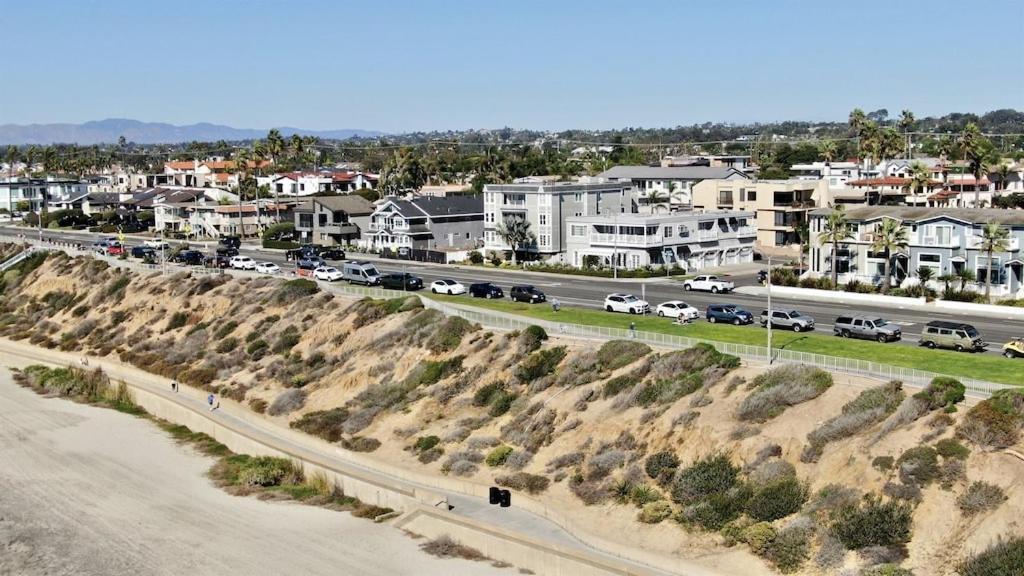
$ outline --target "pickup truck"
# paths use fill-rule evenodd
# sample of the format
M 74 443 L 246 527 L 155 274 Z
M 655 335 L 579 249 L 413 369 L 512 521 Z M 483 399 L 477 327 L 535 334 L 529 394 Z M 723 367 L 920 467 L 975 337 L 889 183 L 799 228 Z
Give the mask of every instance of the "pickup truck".
M 150 239 L 144 241 L 143 244 L 144 246 L 152 248 L 156 250 L 162 249 L 169 249 L 171 246 L 162 239 Z
M 847 338 L 855 337 L 876 340 L 882 343 L 901 340 L 901 330 L 899 326 L 878 317 L 855 316 L 853 317 L 843 316 L 836 319 L 833 327 L 834 335 Z
M 684 281 L 683 286 L 684 290 L 688 291 L 692 290 L 703 291 L 709 291 L 713 293 L 728 292 L 732 291 L 735 287 L 733 282 L 724 281 L 713 275 L 699 275 L 692 279 Z

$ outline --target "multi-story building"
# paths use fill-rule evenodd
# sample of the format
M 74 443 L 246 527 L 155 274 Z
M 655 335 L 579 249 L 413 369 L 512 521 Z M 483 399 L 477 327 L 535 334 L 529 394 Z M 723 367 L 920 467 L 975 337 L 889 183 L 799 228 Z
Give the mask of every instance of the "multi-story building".
M 4 208 L 12 213 L 20 210 L 19 205 L 33 212 L 40 211 L 44 204 L 62 201 L 67 199 L 80 197 L 88 193 L 88 183 L 77 180 L 48 177 L 44 179 L 38 178 L 10 178 L 4 182 L 0 182 L 0 208 Z
M 748 180 L 749 176 L 740 170 L 732 167 L 692 166 L 672 167 L 650 166 L 616 166 L 597 175 L 597 179 L 609 182 L 630 183 L 640 204 L 656 204 L 658 199 L 667 200 L 671 209 L 686 209 L 692 205 L 692 187 L 700 182 L 708 179 L 721 180 Z
M 693 187 L 693 210 L 742 210 L 754 213 L 757 230 L 757 242 L 760 248 L 767 250 L 784 248 L 788 250 L 799 242 L 796 228 L 803 222 L 807 222 L 807 214 L 817 206 L 826 205 L 830 200 L 827 180 L 761 180 L 704 180 Z
M 750 155 L 704 155 L 694 156 L 682 155 L 680 156 L 666 156 L 662 158 L 660 163 L 662 167 L 703 166 L 733 168 L 745 173 L 752 175 L 756 170 L 756 166 L 752 163 Z
M 294 213 L 295 231 L 301 241 L 328 246 L 354 244 L 369 227 L 370 218 L 374 211 L 373 205 L 363 197 L 352 195 L 313 197 L 295 208 Z
M 1011 230 L 1007 251 L 994 254 L 992 260 L 992 293 L 997 296 L 1024 297 L 1023 261 L 1020 250 L 1024 240 L 1024 212 L 1016 210 L 930 207 L 873 206 L 846 209 L 852 237 L 839 245 L 836 266 L 841 284 L 853 280 L 875 283 L 881 282 L 885 263 L 884 254 L 872 251 L 875 232 L 885 218 L 898 220 L 907 231 L 908 247 L 890 255 L 893 283 L 897 285 L 914 276 L 920 267 L 931 268 L 934 278 L 944 275 L 954 275 L 965 269 L 973 273 L 978 281 L 968 285 L 977 288 L 983 287 L 988 273 L 988 256 L 980 249 L 983 226 L 988 223 L 997 223 Z M 819 209 L 811 213 L 810 271 L 812 275 L 832 275 L 832 245 L 818 241 L 830 209 Z
M 676 266 L 689 270 L 697 270 L 708 267 L 752 262 L 757 229 L 752 225 L 754 212 L 736 211 L 693 212 L 689 211 L 662 215 L 644 214 L 624 214 L 580 216 L 567 217 L 566 258 L 568 264 L 580 267 L 595 259 L 599 265 L 632 269 L 647 266 Z
M 845 161 L 841 162 L 816 162 L 791 165 L 790 170 L 796 179 L 813 181 L 826 180 L 830 195 L 834 202 L 846 204 L 865 204 L 865 198 L 862 190 L 850 187 L 847 183 L 861 179 L 862 173 L 861 166 L 856 162 Z
M 484 249 L 488 251 L 507 252 L 512 249 L 498 233 L 498 226 L 510 218 L 527 221 L 536 239 L 535 245 L 518 247 L 519 251 L 526 252 L 543 260 L 562 259 L 566 249 L 566 218 L 573 216 L 591 216 L 601 214 L 617 214 L 634 213 L 638 209 L 631 183 L 627 181 L 606 183 L 540 183 L 518 184 L 489 184 L 484 186 L 483 201 L 484 220 L 483 225 Z
M 480 196 L 419 197 L 408 200 L 393 198 L 388 198 L 378 206 L 371 216 L 362 244 L 372 249 L 462 250 L 479 248 L 484 230 L 484 203 Z

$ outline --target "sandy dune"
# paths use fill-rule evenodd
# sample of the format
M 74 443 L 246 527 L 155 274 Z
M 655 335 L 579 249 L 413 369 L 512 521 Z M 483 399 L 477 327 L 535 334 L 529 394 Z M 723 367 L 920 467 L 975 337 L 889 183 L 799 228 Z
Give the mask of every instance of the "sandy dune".
M 483 563 L 437 559 L 419 551 L 416 541 L 391 528 L 332 511 L 286 503 L 271 503 L 229 496 L 211 485 L 204 475 L 212 460 L 178 446 L 151 423 L 109 410 L 75 404 L 66 400 L 42 398 L 12 383 L 8 371 L 0 372 L 0 575 L 100 574 L 109 575 L 188 574 L 227 574 L 438 575 L 514 574 L 515 570 L 500 570 Z

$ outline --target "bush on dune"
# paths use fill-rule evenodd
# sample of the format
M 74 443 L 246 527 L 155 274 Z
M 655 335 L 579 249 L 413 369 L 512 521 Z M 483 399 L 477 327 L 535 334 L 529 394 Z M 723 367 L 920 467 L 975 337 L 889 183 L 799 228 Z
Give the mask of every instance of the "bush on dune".
M 833 384 L 832 376 L 823 370 L 814 367 L 802 365 L 786 365 L 763 372 L 750 383 L 754 389 L 740 405 L 737 411 L 737 417 L 744 421 L 764 422 L 781 414 L 786 408 L 818 397 Z

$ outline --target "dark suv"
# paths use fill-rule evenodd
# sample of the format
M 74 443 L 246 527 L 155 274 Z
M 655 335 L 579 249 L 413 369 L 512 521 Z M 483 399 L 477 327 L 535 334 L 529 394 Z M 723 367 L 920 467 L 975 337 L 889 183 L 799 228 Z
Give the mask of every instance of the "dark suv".
M 241 242 L 240 238 L 237 236 L 226 236 L 219 239 L 219 245 L 227 248 L 231 248 L 236 249 L 240 248 Z
M 511 287 L 510 296 L 511 300 L 516 302 L 537 303 L 545 302 L 546 298 L 545 294 L 534 287 L 530 285 L 520 285 Z
M 736 325 L 751 324 L 755 320 L 751 312 L 742 309 L 735 305 L 729 304 L 714 304 L 708 306 L 706 310 L 706 318 L 711 323 L 716 323 L 720 322 L 729 323 Z
M 184 250 L 176 254 L 172 259 L 173 261 L 188 265 L 197 266 L 203 264 L 205 258 L 202 252 L 195 250 Z
M 344 260 L 346 256 L 345 252 L 339 248 L 326 248 L 321 250 L 319 254 L 322 259 L 328 260 L 332 260 L 337 261 Z
M 131 256 L 135 258 L 144 259 L 147 257 L 154 258 L 156 257 L 156 252 L 153 248 L 146 246 L 134 246 L 131 250 Z
M 228 268 L 230 265 L 230 256 L 224 255 L 219 253 L 205 258 L 204 263 L 205 267 L 224 269 Z
M 380 285 L 384 288 L 400 290 L 418 290 L 423 288 L 423 282 L 422 278 L 406 273 L 392 273 L 390 274 L 385 274 L 380 277 Z
M 499 287 L 487 282 L 483 283 L 475 283 L 470 285 L 468 291 L 472 297 L 492 299 L 493 298 L 503 298 L 504 296 L 503 290 Z

